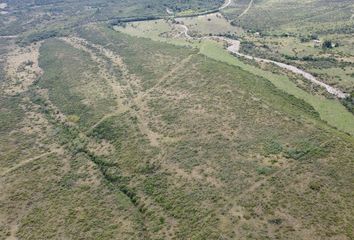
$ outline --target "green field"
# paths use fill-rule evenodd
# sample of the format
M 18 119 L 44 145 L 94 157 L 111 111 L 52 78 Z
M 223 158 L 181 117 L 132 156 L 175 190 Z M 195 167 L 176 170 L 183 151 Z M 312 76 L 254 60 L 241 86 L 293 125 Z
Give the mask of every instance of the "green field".
M 178 21 L 182 22 L 188 26 L 190 30 L 191 34 L 198 36 L 211 35 L 226 34 L 230 34 L 241 35 L 244 31 L 240 28 L 230 25 L 230 23 L 226 20 L 222 14 L 218 13 L 215 14 L 211 14 L 203 16 L 184 18 L 179 18 Z

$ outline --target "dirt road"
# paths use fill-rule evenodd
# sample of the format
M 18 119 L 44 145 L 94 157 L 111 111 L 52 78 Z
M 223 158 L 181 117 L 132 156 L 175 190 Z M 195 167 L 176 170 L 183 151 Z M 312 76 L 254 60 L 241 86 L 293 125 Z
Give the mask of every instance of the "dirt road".
M 326 89 L 328 93 L 334 95 L 339 98 L 346 98 L 348 95 L 337 89 L 316 79 L 313 75 L 305 71 L 294 66 L 275 61 L 272 60 L 259 58 L 243 54 L 239 52 L 240 48 L 240 41 L 226 38 L 220 38 L 227 42 L 229 46 L 227 49 L 230 52 L 239 56 L 244 57 L 251 60 L 255 60 L 256 62 L 260 62 L 271 63 L 277 65 L 277 66 L 297 74 L 301 75 L 306 79 L 317 85 L 318 85 Z
M 62 152 L 62 150 L 60 149 L 56 149 L 49 152 L 45 153 L 44 153 L 38 156 L 24 160 L 16 165 L 0 173 L 0 177 L 3 177 L 8 174 L 30 163 L 52 154 L 57 154 Z
M 259 62 L 271 63 L 277 65 L 277 66 L 297 74 L 302 75 L 306 79 L 317 85 L 318 85 L 326 89 L 327 92 L 337 97 L 343 99 L 349 95 L 317 79 L 311 74 L 305 71 L 294 66 L 275 61 L 267 59 L 258 58 L 240 53 L 240 41 L 224 37 L 216 36 L 211 36 L 199 38 L 194 38 L 188 34 L 189 29 L 186 25 L 180 24 L 183 30 L 183 35 L 189 40 L 193 39 L 194 40 L 208 39 L 225 41 L 228 45 L 227 50 L 235 55 Z
M 247 13 L 250 9 L 252 6 L 254 2 L 254 0 L 251 0 L 248 6 L 239 16 L 240 17 L 244 16 L 246 13 L 247 15 Z
M 222 10 L 228 7 L 232 2 L 232 0 L 226 0 L 224 4 L 218 9 L 221 10 Z

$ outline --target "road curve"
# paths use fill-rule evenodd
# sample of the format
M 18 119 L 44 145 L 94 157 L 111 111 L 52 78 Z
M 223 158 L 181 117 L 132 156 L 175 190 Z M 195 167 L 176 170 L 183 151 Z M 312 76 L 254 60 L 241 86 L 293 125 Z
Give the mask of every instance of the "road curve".
M 238 16 L 239 18 L 245 15 L 246 13 L 247 15 L 247 13 L 250 9 L 252 6 L 254 2 L 254 0 L 251 0 L 247 8 Z
M 327 92 L 341 99 L 348 97 L 348 95 L 340 90 L 320 81 L 316 77 L 309 73 L 305 71 L 294 66 L 272 60 L 255 57 L 241 53 L 240 52 L 240 41 L 238 40 L 217 36 L 211 36 L 199 38 L 195 38 L 189 35 L 189 28 L 183 24 L 179 24 L 183 30 L 183 35 L 189 40 L 200 40 L 205 39 L 220 40 L 225 41 L 228 45 L 227 50 L 231 53 L 235 54 L 235 55 L 259 62 L 271 63 L 296 74 L 302 75 L 306 79 L 317 85 L 318 85 L 326 89 Z
M 326 89 L 328 93 L 329 93 L 337 97 L 342 99 L 347 97 L 349 95 L 333 87 L 316 79 L 316 77 L 309 73 L 305 71 L 294 66 L 272 60 L 255 57 L 248 55 L 243 54 L 239 52 L 240 48 L 240 41 L 222 37 L 219 37 L 219 39 L 226 41 L 229 45 L 227 49 L 230 52 L 237 55 L 251 60 L 255 60 L 256 62 L 260 62 L 271 63 L 277 65 L 277 66 L 297 74 L 301 75 L 306 79 L 317 85 L 318 85 Z
M 18 37 L 18 35 L 9 35 L 5 36 L 0 36 L 0 39 L 14 39 Z
M 221 10 L 222 10 L 228 7 L 232 2 L 232 0 L 226 0 L 224 4 L 218 9 Z

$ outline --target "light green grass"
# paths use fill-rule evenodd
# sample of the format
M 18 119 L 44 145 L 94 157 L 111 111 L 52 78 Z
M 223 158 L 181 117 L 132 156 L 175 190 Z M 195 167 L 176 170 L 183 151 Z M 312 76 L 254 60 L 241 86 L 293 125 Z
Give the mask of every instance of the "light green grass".
M 297 87 L 289 78 L 284 75 L 275 74 L 244 63 L 235 57 L 226 52 L 221 45 L 211 41 L 205 41 L 201 48 L 201 53 L 213 59 L 225 62 L 229 64 L 237 66 L 256 75 L 264 77 L 273 83 L 278 88 L 296 97 L 304 100 L 312 106 L 319 112 L 321 119 L 325 121 L 332 126 L 337 128 L 354 136 L 354 118 L 352 114 L 348 112 L 340 102 L 336 100 L 332 100 L 319 96 L 312 95 Z
M 191 31 L 192 32 L 196 34 L 200 34 L 204 35 L 211 34 L 215 35 L 218 34 L 226 34 L 226 33 L 239 35 L 243 33 L 243 30 L 241 28 L 233 26 L 219 13 L 214 13 L 216 14 L 210 14 L 202 16 L 195 17 L 191 17 L 178 19 L 178 21 L 180 21 L 187 25 Z
M 117 26 L 114 27 L 115 30 L 129 35 L 131 36 L 138 37 L 148 38 L 155 41 L 167 42 L 175 45 L 182 46 L 195 46 L 197 45 L 191 42 L 188 42 L 182 39 L 175 39 L 162 37 L 161 34 L 171 31 L 171 26 L 164 20 L 154 20 L 152 21 L 146 21 L 142 22 L 130 23 L 125 27 L 121 27 Z
M 123 28 L 115 29 L 133 36 L 145 37 L 157 41 L 162 41 L 177 45 L 182 45 L 196 47 L 200 49 L 200 53 L 215 60 L 221 61 L 241 68 L 258 76 L 262 76 L 270 81 L 278 88 L 296 97 L 304 100 L 316 109 L 315 110 L 320 114 L 321 119 L 328 123 L 330 125 L 349 134 L 354 135 L 354 116 L 337 100 L 332 100 L 319 96 L 312 95 L 301 89 L 286 76 L 272 73 L 261 69 L 243 62 L 226 51 L 221 44 L 217 43 L 214 41 L 190 42 L 180 39 L 171 39 L 160 37 L 158 32 L 165 28 L 159 25 L 156 26 L 155 30 L 150 30 L 148 35 L 144 35 L 143 29 L 151 29 L 151 23 L 139 23 L 139 28 Z

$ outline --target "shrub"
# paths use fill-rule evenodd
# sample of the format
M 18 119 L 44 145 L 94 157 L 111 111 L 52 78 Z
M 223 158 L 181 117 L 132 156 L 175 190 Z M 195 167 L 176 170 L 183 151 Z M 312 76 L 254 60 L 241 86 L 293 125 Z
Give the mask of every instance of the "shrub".
M 325 40 L 322 45 L 322 48 L 325 49 L 329 49 L 333 48 L 332 43 L 330 40 Z
M 49 31 L 37 32 L 33 33 L 24 38 L 20 43 L 20 45 L 24 45 L 23 46 L 36 42 L 51 38 L 56 37 L 62 36 L 62 35 L 59 31 L 53 30 L 47 30 Z
M 269 140 L 271 141 L 266 142 L 263 149 L 266 155 L 277 154 L 281 153 L 283 150 L 283 148 L 281 144 L 274 140 Z
M 282 224 L 283 220 L 279 218 L 274 218 L 276 219 L 271 219 L 267 221 L 271 224 L 278 225 Z
M 318 181 L 313 181 L 309 183 L 309 188 L 314 191 L 319 191 L 322 187 L 322 183 Z
M 68 121 L 74 123 L 78 123 L 80 121 L 80 117 L 76 115 L 69 115 L 67 118 Z
M 297 144 L 296 147 L 290 148 L 287 150 L 286 155 L 289 159 L 290 158 L 297 160 L 307 160 L 311 158 L 317 158 L 323 156 L 327 151 L 323 148 L 311 142 L 305 140 Z
M 354 90 L 351 94 L 344 99 L 341 100 L 342 104 L 352 113 L 354 114 Z
M 274 169 L 273 169 L 269 167 L 260 167 L 258 168 L 257 169 L 257 173 L 261 175 L 268 175 L 274 172 Z

